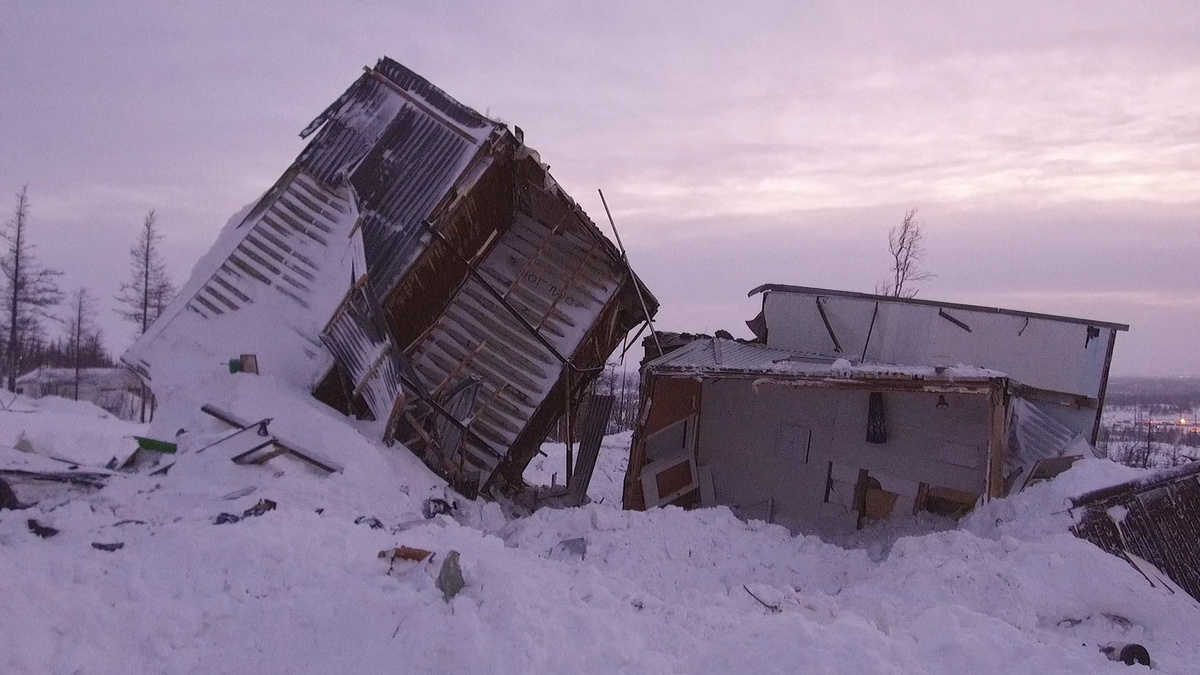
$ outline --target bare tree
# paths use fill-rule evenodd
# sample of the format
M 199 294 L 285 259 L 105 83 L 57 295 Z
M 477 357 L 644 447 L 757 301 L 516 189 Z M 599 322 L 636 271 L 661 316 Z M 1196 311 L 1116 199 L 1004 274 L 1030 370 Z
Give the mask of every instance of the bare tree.
M 159 251 L 162 236 L 158 229 L 155 212 L 151 210 L 146 217 L 135 244 L 130 250 L 131 268 L 130 280 L 122 283 L 117 299 L 121 306 L 116 311 L 124 318 L 137 326 L 139 335 L 144 333 L 174 297 L 176 290 L 170 279 Z
M 63 299 L 55 280 L 61 273 L 39 265 L 33 255 L 33 246 L 28 240 L 29 207 L 26 185 L 17 194 L 17 205 L 13 216 L 0 236 L 8 244 L 0 260 L 0 269 L 3 273 L 4 286 L 2 298 L 4 314 L 0 325 L 6 337 L 5 342 L 4 366 L 7 388 L 15 393 L 17 377 L 21 368 L 22 355 L 32 340 L 40 337 L 42 320 L 53 319 L 49 311 Z
M 169 277 L 159 251 L 159 246 L 162 236 L 157 227 L 156 213 L 152 209 L 146 217 L 135 245 L 130 249 L 131 267 L 130 281 L 122 283 L 117 299 L 119 306 L 116 311 L 124 318 L 137 326 L 139 337 L 158 318 L 177 292 Z M 141 422 L 146 422 L 146 403 L 150 393 L 143 383 L 141 390 Z
M 71 296 L 71 316 L 68 326 L 69 349 L 74 370 L 74 400 L 79 400 L 79 392 L 82 368 L 97 361 L 97 352 L 102 352 L 100 329 L 95 325 L 96 313 L 94 300 L 85 288 L 80 288 Z
M 914 208 L 907 211 L 901 224 L 893 227 L 889 231 L 889 251 L 893 257 L 892 272 L 892 280 L 876 287 L 877 294 L 909 298 L 917 296 L 918 290 L 912 287 L 912 282 L 922 281 L 937 276 L 921 268 L 920 264 L 924 251 L 924 233 L 916 217 L 918 209 Z

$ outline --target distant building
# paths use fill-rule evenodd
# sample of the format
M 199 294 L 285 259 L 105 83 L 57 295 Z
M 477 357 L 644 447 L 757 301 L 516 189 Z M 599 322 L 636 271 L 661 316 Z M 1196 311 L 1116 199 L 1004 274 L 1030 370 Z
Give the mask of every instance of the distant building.
M 135 374 L 126 368 L 82 368 L 79 374 L 78 400 L 91 402 L 118 417 L 131 420 L 140 406 L 141 381 Z M 32 398 L 55 396 L 74 400 L 76 372 L 73 368 L 38 368 L 17 378 L 17 392 Z
M 741 341 L 703 336 L 659 336 L 665 354 L 657 355 L 656 341 L 646 339 L 648 358 L 642 369 L 643 411 L 634 438 L 624 491 L 625 508 L 728 505 L 743 517 L 782 523 L 796 530 L 831 532 L 853 530 L 863 522 L 924 511 L 953 516 L 967 512 L 978 500 L 998 497 L 1070 466 L 1064 458 L 1090 452 L 1097 432 L 1115 337 L 1126 325 L 1002 309 L 772 284 L 752 291 L 763 294 L 763 311 L 750 325 L 758 340 Z

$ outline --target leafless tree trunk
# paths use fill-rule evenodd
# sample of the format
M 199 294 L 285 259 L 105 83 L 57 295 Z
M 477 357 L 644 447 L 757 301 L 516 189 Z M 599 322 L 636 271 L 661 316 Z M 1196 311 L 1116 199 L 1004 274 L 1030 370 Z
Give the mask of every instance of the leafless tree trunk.
M 912 283 L 931 278 L 936 275 L 921 269 L 920 263 L 925 251 L 923 246 L 924 234 L 920 224 L 916 219 L 917 208 L 907 211 L 901 224 L 893 227 L 889 230 L 889 251 L 893 257 L 892 272 L 892 279 L 876 288 L 877 294 L 910 298 L 916 296 L 919 290 L 912 288 Z
M 3 298 L 4 308 L 3 327 L 6 337 L 4 366 L 6 373 L 6 386 L 11 391 L 16 392 L 16 380 L 19 374 L 22 353 L 31 339 L 39 332 L 41 320 L 51 318 L 48 311 L 63 298 L 55 281 L 60 272 L 41 267 L 33 257 L 33 247 L 28 238 L 28 220 L 29 204 L 26 185 L 17 194 L 17 205 L 12 218 L 0 236 L 7 244 L 6 250 L 0 260 L 5 285 Z
M 71 305 L 73 315 L 69 324 L 69 336 L 71 353 L 74 370 L 74 400 L 79 400 L 79 393 L 82 369 L 85 363 L 93 363 L 98 355 L 93 353 L 99 346 L 100 340 L 99 331 L 95 324 L 95 313 L 94 301 L 85 288 L 80 288 L 73 294 Z
M 177 291 L 171 282 L 159 250 L 162 235 L 158 230 L 155 212 L 151 210 L 146 217 L 136 243 L 130 250 L 131 266 L 131 279 L 122 284 L 117 298 L 119 305 L 117 312 L 124 318 L 137 326 L 139 335 L 143 334 L 160 315 Z M 141 388 L 141 423 L 146 421 L 147 400 L 150 394 L 144 383 Z

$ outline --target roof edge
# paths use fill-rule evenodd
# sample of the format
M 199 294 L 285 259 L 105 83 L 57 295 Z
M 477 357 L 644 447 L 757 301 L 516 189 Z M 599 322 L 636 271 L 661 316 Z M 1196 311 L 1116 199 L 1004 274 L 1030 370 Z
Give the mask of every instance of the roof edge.
M 760 293 L 778 292 L 834 296 L 873 301 L 878 301 L 918 305 L 996 314 L 1002 314 L 1030 318 L 1042 319 L 1115 329 L 1119 331 L 1129 331 L 1129 325 L 1106 321 L 1001 308 L 971 304 L 881 295 L 849 291 L 780 284 L 763 284 L 749 291 L 748 298 Z

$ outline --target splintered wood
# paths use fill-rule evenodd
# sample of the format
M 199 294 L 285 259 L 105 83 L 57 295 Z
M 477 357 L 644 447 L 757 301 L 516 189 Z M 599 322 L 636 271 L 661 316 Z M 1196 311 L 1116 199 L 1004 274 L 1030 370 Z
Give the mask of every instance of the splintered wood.
M 413 563 L 432 562 L 435 553 L 427 550 L 404 546 L 400 546 L 392 549 L 387 549 L 379 552 L 378 558 L 389 560 L 388 575 L 392 573 L 397 561 L 404 561 Z

